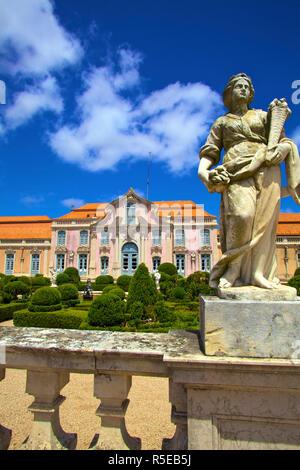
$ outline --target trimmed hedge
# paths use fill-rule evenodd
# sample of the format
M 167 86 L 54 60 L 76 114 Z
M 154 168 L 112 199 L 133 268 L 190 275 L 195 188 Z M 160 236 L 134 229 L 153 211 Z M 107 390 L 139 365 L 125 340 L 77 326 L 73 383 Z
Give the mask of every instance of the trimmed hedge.
M 55 281 L 57 286 L 59 286 L 63 284 L 67 284 L 70 283 L 70 279 L 68 275 L 63 273 L 59 273 L 61 274 L 58 274 Z
M 13 282 L 10 282 L 6 284 L 4 288 L 4 292 L 8 293 L 10 295 L 14 298 L 17 298 L 17 295 L 24 295 L 29 294 L 30 290 L 30 289 L 29 285 L 21 281 L 17 281 Z
M 72 299 L 78 299 L 78 289 L 75 285 L 70 283 L 71 284 L 63 284 L 57 287 L 61 295 L 62 301 L 66 301 Z
M 171 276 L 173 275 L 177 275 L 177 269 L 175 265 L 171 263 L 166 262 L 159 265 L 158 270 L 161 273 L 165 273 Z
M 69 282 L 76 284 L 79 282 L 80 282 L 80 277 L 78 269 L 73 267 L 69 267 L 64 270 L 63 274 L 67 275 L 69 278 Z
M 49 287 L 42 287 L 36 291 L 31 298 L 30 304 L 29 305 L 28 310 L 34 312 L 41 311 L 45 312 L 46 311 L 50 311 L 48 312 L 60 310 L 62 308 L 61 303 L 61 295 L 58 289 Z
M 125 319 L 125 305 L 123 301 L 117 296 L 112 294 L 103 294 L 94 300 L 89 310 L 88 315 L 88 320 L 90 325 L 104 327 L 108 326 L 119 325 L 123 323 Z
M 1 305 L 0 308 L 0 322 L 12 319 L 13 317 L 13 313 L 19 310 L 21 310 L 28 307 L 26 306 L 29 304 L 19 303 L 12 303 L 8 305 Z
M 69 329 L 79 329 L 82 322 L 86 321 L 87 315 L 83 312 L 72 311 L 48 312 L 31 312 L 27 310 L 20 310 L 22 311 L 15 312 L 13 316 L 13 322 L 15 326 L 24 327 L 56 328 Z
M 132 279 L 132 276 L 126 275 L 123 275 L 119 276 L 116 282 L 116 284 L 127 292 L 128 292 L 129 286 Z

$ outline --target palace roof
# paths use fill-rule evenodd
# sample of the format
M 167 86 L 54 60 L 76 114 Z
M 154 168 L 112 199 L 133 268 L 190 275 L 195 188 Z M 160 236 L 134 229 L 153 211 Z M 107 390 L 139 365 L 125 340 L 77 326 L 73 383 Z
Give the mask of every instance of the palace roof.
M 24 239 L 51 239 L 51 226 L 52 220 L 47 216 L 21 216 L 19 217 L 0 217 L 0 238 L 5 240 L 6 239 L 10 240 L 13 239 L 17 240 Z

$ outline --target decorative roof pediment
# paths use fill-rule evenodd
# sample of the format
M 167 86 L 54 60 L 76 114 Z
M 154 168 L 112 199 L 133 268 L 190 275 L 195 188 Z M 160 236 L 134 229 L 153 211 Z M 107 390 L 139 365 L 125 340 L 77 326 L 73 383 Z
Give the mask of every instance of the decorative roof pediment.
M 67 253 L 67 248 L 64 246 L 57 246 L 55 249 L 55 253 Z
M 77 249 L 77 253 L 89 253 L 90 251 L 89 247 L 87 246 L 79 246 Z

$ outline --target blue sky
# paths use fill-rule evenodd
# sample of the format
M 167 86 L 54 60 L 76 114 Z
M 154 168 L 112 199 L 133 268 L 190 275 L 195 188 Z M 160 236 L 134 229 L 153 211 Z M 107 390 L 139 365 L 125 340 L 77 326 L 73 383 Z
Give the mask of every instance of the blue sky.
M 72 204 L 77 206 L 90 202 L 109 202 L 133 187 L 141 196 L 146 197 L 148 158 L 151 151 L 149 200 L 190 200 L 203 204 L 206 211 L 218 216 L 220 195 L 209 193 L 197 177 L 198 153 L 206 138 L 212 122 L 226 112 L 221 99 L 223 88 L 234 73 L 245 72 L 251 76 L 256 91 L 252 107 L 266 109 L 273 98 L 286 98 L 293 113 L 285 125 L 287 136 L 300 143 L 300 94 L 292 86 L 300 77 L 298 25 L 300 10 L 300 1 L 273 2 L 268 0 L 247 2 L 216 0 L 212 2 L 191 0 L 156 1 L 92 0 L 0 0 L 0 79 L 6 82 L 6 104 L 0 104 L 0 179 L 1 215 L 48 215 L 54 218 L 68 212 Z M 290 197 L 282 200 L 282 212 L 298 212 L 299 208 Z

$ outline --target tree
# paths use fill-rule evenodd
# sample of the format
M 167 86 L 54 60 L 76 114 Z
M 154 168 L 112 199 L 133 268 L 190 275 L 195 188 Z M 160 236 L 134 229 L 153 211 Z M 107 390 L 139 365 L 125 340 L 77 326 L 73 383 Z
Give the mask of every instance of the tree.
M 147 266 L 142 262 L 138 267 L 130 283 L 127 300 L 127 309 L 130 310 L 130 306 L 135 302 L 138 301 L 142 303 L 144 307 L 150 305 L 154 305 L 158 297 L 158 292 L 156 288 L 155 282 L 148 270 Z

